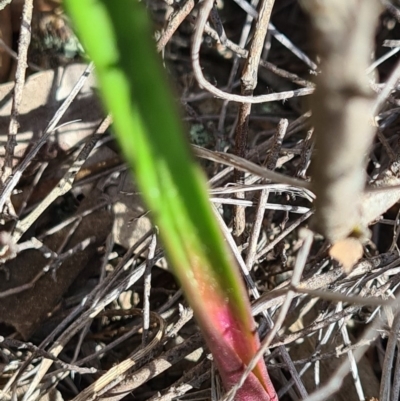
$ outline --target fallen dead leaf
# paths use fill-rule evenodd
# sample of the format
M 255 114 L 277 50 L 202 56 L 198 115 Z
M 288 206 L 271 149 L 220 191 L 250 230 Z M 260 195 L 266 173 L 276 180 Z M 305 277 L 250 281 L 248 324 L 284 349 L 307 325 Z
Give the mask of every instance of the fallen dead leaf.
M 63 67 L 34 74 L 27 79 L 20 108 L 20 113 L 18 120 L 20 126 L 17 137 L 14 165 L 19 161 L 32 141 L 37 141 L 48 123 L 74 86 L 86 68 L 84 63 L 76 63 Z M 102 109 L 94 91 L 96 85 L 94 77 L 90 76 L 86 82 L 83 88 L 62 119 L 60 124 L 75 121 L 58 128 L 51 140 L 59 149 L 67 151 L 85 139 L 88 135 L 92 134 L 103 116 Z M 2 166 L 4 155 L 4 147 L 6 143 L 9 126 L 14 83 L 0 84 L 0 167 Z
M 79 251 L 64 261 L 57 269 L 55 273 L 49 272 L 41 277 L 33 287 L 17 294 L 0 299 L 0 322 L 13 326 L 22 336 L 26 341 L 34 333 L 49 316 L 80 272 L 88 265 L 92 266 L 100 262 L 100 255 L 96 249 L 104 243 L 111 229 L 112 223 L 111 214 L 105 210 L 98 210 L 85 217 L 69 241 L 67 250 L 93 235 L 96 239 L 82 251 Z M 30 283 L 50 261 L 44 257 L 42 252 L 35 249 L 29 249 L 22 252 L 14 259 L 7 262 L 4 266 L 8 271 L 9 279 L 0 278 L 0 293 Z M 62 243 L 70 228 L 68 226 L 43 241 L 47 246 L 55 252 Z M 0 273 L 5 275 L 5 271 Z

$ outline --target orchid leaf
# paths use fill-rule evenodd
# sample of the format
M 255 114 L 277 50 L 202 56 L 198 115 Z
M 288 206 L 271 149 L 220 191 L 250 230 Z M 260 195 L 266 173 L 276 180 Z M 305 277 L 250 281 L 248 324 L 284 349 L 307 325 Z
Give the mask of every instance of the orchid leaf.
M 192 156 L 174 97 L 160 59 L 156 52 L 146 10 L 142 4 L 135 0 L 65 0 L 65 5 L 85 49 L 95 65 L 102 98 L 106 109 L 112 114 L 115 134 L 156 224 L 168 258 L 194 312 L 227 389 L 237 382 L 244 369 L 259 348 L 259 343 L 246 292 L 238 269 L 231 257 L 215 220 L 208 200 L 206 182 L 202 172 Z M 264 361 L 260 361 L 238 393 L 238 400 L 277 400 L 276 394 L 267 372 Z

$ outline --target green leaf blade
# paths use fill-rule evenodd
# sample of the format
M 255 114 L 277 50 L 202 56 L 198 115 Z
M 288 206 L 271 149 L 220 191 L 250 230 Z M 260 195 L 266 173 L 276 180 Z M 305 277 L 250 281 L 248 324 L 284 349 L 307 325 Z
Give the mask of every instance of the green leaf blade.
M 145 9 L 135 0 L 65 0 L 66 6 L 76 26 L 85 47 L 95 64 L 104 104 L 113 116 L 115 131 L 125 157 L 134 171 L 138 185 L 157 225 L 168 257 L 201 326 L 227 388 L 234 384 L 259 347 L 259 343 L 246 292 L 237 267 L 233 262 L 214 218 L 208 199 L 205 179 L 190 151 L 178 111 L 153 42 Z M 267 373 L 264 362 L 260 361 L 239 393 L 241 400 L 277 400 L 276 395 Z M 250 394 L 258 394 L 251 399 Z

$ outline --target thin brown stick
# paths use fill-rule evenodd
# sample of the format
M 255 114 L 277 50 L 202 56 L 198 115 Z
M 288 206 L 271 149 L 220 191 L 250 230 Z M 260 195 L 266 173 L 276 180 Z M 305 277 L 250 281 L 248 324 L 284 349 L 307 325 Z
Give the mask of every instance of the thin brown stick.
M 380 391 L 379 398 L 380 401 L 391 401 L 391 385 L 392 377 L 393 361 L 395 353 L 396 346 L 399 340 L 397 340 L 400 328 L 400 312 L 397 312 L 392 325 L 390 329 L 390 333 L 386 349 L 383 367 L 382 371 L 382 375 Z
M 156 249 L 157 243 L 157 238 L 156 234 L 153 234 L 149 247 L 146 268 L 144 274 L 144 280 L 143 303 L 143 324 L 142 343 L 143 348 L 146 346 L 150 328 L 150 302 L 151 280 L 151 272 L 154 265 L 154 257 Z
M 195 4 L 194 0 L 187 0 L 183 5 L 179 7 L 179 9 L 174 12 L 169 16 L 167 25 L 157 42 L 157 51 L 160 52 L 164 49 L 166 45 L 169 41 L 174 33 L 187 16 L 192 10 Z
M 310 185 L 308 182 L 299 180 L 285 175 L 268 170 L 247 160 L 232 154 L 230 154 L 219 152 L 215 152 L 196 145 L 192 145 L 192 148 L 196 156 L 239 169 L 265 179 L 301 188 L 310 189 Z
M 243 103 L 240 107 L 238 117 L 238 122 L 236 127 L 235 140 L 235 154 L 245 159 L 246 151 L 248 132 L 248 126 L 251 109 L 251 103 Z M 245 229 L 246 221 L 245 212 L 245 208 L 241 206 L 234 207 L 233 231 L 233 235 L 238 238 L 242 235 Z M 245 176 L 244 172 L 234 169 L 234 180 L 236 184 L 241 185 L 245 184 Z M 244 91 L 242 86 L 242 96 L 251 96 L 254 91 Z M 236 194 L 236 199 L 244 199 L 245 195 L 242 191 Z
M 278 31 L 274 25 L 270 22 L 268 29 L 268 33 L 272 34 L 275 38 L 277 40 L 284 46 L 288 49 L 297 57 L 310 67 L 311 70 L 317 70 L 317 65 L 300 49 L 293 44 L 285 35 Z M 257 11 L 253 6 L 253 5 L 244 0 L 234 0 L 247 14 L 255 19 L 259 18 L 259 14 Z
M 257 245 L 265 212 L 265 206 L 268 200 L 269 194 L 268 188 L 261 191 L 259 202 L 256 211 L 256 217 L 252 227 L 246 258 L 246 264 L 248 269 L 251 270 L 255 259 Z M 269 170 L 274 170 L 278 159 L 283 139 L 286 133 L 288 125 L 288 120 L 280 120 L 276 134 L 274 137 L 273 145 L 267 161 L 266 165 Z
M 14 60 L 18 60 L 18 54 L 11 48 L 1 39 L 0 40 L 0 47 L 2 47 L 8 55 L 9 54 Z M 41 72 L 39 71 L 43 71 L 43 69 L 35 64 L 30 62 L 28 62 L 28 66 L 31 70 Z
M 272 11 L 274 0 L 262 0 L 261 7 L 254 34 L 242 74 L 241 81 L 241 95 L 253 97 L 253 92 L 257 85 L 258 79 L 258 68 Z M 251 103 L 242 103 L 239 109 L 238 118 L 238 123 L 236 127 L 235 138 L 235 154 L 244 158 L 246 155 L 249 119 L 251 111 Z M 246 225 L 245 208 L 241 206 L 234 207 L 233 232 L 234 236 L 238 238 L 243 234 Z M 244 184 L 244 173 L 235 169 L 234 177 L 236 184 Z M 244 193 L 239 193 L 235 194 L 238 199 L 244 199 Z
M 296 84 L 301 86 L 313 88 L 315 85 L 311 82 L 294 74 L 282 69 L 271 63 L 262 59 L 259 60 L 259 65 L 271 71 L 277 75 L 281 77 L 289 80 Z M 238 56 L 242 58 L 247 58 L 248 52 L 244 47 L 241 39 L 239 45 L 227 39 L 224 45 L 228 49 L 235 53 Z M 219 42 L 219 38 L 217 32 L 212 28 L 208 25 L 206 25 L 204 31 L 208 35 L 216 41 Z M 190 16 L 190 21 L 196 22 L 196 18 Z
M 311 94 L 314 90 L 314 88 L 305 88 L 297 90 L 257 96 L 255 97 L 230 94 L 223 91 L 210 84 L 205 78 L 199 61 L 199 56 L 202 40 L 202 36 L 206 26 L 207 20 L 213 5 L 213 0 L 205 0 L 199 12 L 199 16 L 197 20 L 193 39 L 193 43 L 191 51 L 192 63 L 194 74 L 200 86 L 208 91 L 215 96 L 226 100 L 244 103 L 242 102 L 253 103 L 260 103 L 287 99 L 298 96 L 303 96 Z
M 253 17 L 247 14 L 246 18 L 241 34 L 239 42 L 239 46 L 243 48 L 246 44 L 250 33 L 251 24 Z M 229 77 L 227 86 L 232 89 L 233 84 L 239 67 L 239 55 L 235 54 Z M 225 100 L 221 108 L 220 116 L 218 124 L 218 129 L 221 133 L 224 127 L 224 123 L 229 102 Z M 210 36 L 212 36 L 214 40 L 218 41 L 218 39 L 214 32 L 209 32 Z M 258 4 L 258 0 L 251 0 L 251 4 L 256 6 Z M 228 42 L 227 38 L 223 46 L 227 46 Z M 207 30 L 208 26 L 206 26 L 205 30 L 207 34 Z
M 14 154 L 14 150 L 17 144 L 16 136 L 17 136 L 19 125 L 18 120 L 19 114 L 19 110 L 22 99 L 23 90 L 25 82 L 25 74 L 27 66 L 27 58 L 28 50 L 31 39 L 31 26 L 33 6 L 33 0 L 25 0 L 23 8 L 18 50 L 18 59 L 15 77 L 15 83 L 13 99 L 12 103 L 11 114 L 7 143 L 5 147 L 5 152 L 4 163 L 2 171 L 2 182 L 4 183 L 11 174 L 12 170 Z
M 312 141 L 313 129 L 309 129 L 307 133 L 305 140 L 304 140 L 302 149 L 300 157 L 300 164 L 299 162 L 298 170 L 296 176 L 300 178 L 305 179 L 306 178 L 306 174 L 308 167 L 309 167 L 312 154 L 313 145 Z
M 396 363 L 395 367 L 394 376 L 391 394 L 391 400 L 395 400 L 399 399 L 400 387 L 400 342 L 397 338 L 397 352 Z

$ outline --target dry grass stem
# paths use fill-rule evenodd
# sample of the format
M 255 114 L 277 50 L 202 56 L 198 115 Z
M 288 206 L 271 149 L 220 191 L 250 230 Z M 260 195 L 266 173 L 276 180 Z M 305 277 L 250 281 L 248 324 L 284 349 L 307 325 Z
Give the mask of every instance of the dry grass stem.
M 272 11 L 274 0 L 261 0 L 260 12 L 256 24 L 255 31 L 244 66 L 241 77 L 241 94 L 248 97 L 252 96 L 257 85 L 258 77 L 258 68 Z M 236 126 L 235 139 L 235 153 L 240 157 L 245 158 L 248 138 L 248 126 L 251 109 L 251 103 L 242 103 L 239 108 L 238 117 L 238 121 Z M 242 235 L 246 224 L 245 211 L 244 207 L 239 205 L 234 208 L 234 236 L 239 237 Z M 235 182 L 239 184 L 244 184 L 244 175 L 242 171 L 235 170 Z M 235 195 L 239 199 L 244 199 L 244 194 L 239 192 Z
M 22 101 L 23 91 L 25 80 L 25 74 L 27 66 L 27 56 L 31 38 L 31 27 L 33 4 L 33 0 L 25 0 L 22 15 L 21 31 L 20 32 L 18 52 L 18 59 L 15 77 L 15 84 L 11 115 L 7 143 L 5 149 L 6 151 L 2 168 L 2 183 L 4 183 L 12 173 L 12 169 L 14 154 L 14 150 L 17 143 L 16 137 L 18 132 L 19 125 L 18 121 L 20 105 Z

